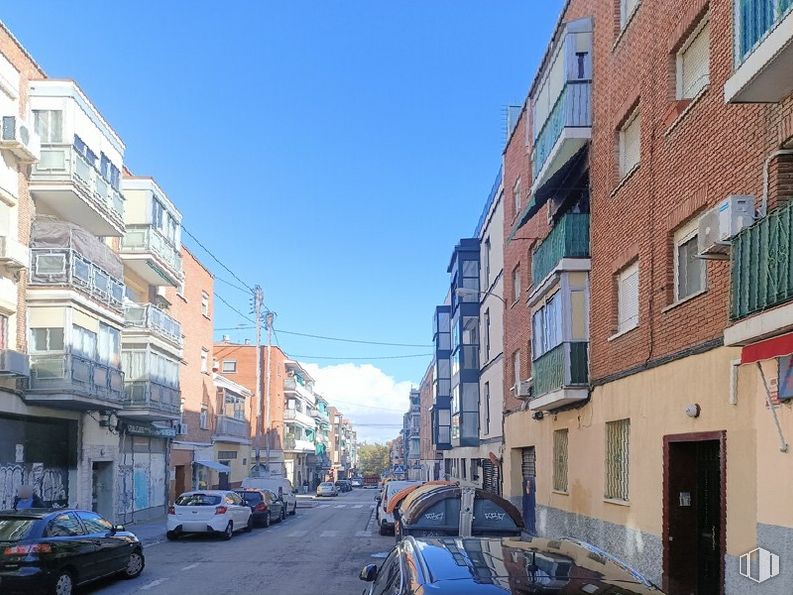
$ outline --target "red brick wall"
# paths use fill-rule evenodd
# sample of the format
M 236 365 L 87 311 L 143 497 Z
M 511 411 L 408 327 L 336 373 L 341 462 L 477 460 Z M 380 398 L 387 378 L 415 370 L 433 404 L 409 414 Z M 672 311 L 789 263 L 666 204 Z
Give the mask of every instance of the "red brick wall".
M 707 292 L 672 309 L 674 283 L 672 233 L 684 222 L 730 194 L 762 194 L 762 165 L 767 155 L 791 134 L 791 101 L 777 105 L 726 105 L 722 89 L 733 68 L 733 2 L 725 0 L 710 3 L 710 87 L 684 114 L 675 100 L 674 77 L 675 52 L 708 6 L 704 0 L 643 0 L 628 27 L 617 41 L 613 0 L 599 0 L 595 5 L 593 112 L 594 126 L 590 157 L 592 220 L 592 274 L 590 370 L 593 382 L 720 337 L 728 322 L 729 270 L 727 262 L 707 262 Z M 640 268 L 640 318 L 638 328 L 610 341 L 615 329 L 616 307 L 614 273 L 636 257 Z M 641 115 L 641 160 L 639 168 L 621 184 L 617 177 L 617 129 L 630 107 L 638 103 Z M 782 175 L 774 187 L 778 192 L 786 186 Z
M 436 458 L 437 453 L 432 446 L 432 423 L 430 411 L 433 401 L 434 359 L 428 367 L 426 371 L 419 387 L 420 393 L 420 455 L 422 460 L 431 460 Z

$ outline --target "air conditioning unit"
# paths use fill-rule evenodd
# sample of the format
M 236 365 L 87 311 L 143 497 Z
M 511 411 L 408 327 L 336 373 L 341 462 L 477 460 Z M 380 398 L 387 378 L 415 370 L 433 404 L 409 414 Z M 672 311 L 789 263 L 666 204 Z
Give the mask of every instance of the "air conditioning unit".
M 18 116 L 2 116 L 2 130 L 0 130 L 0 148 L 11 151 L 20 161 L 27 163 L 32 163 L 38 161 L 40 157 L 40 141 L 39 137 L 33 128 L 29 123 Z
M 517 396 L 523 398 L 527 398 L 531 396 L 532 390 L 532 380 L 531 378 L 527 380 L 523 380 L 518 383 L 517 390 Z
M 754 197 L 745 195 L 730 195 L 714 208 L 706 212 L 699 220 L 698 239 L 698 257 L 705 259 L 729 259 L 730 240 L 739 232 L 753 223 L 754 219 Z
M 18 270 L 28 268 L 30 263 L 29 249 L 14 238 L 4 236 L 0 236 L 0 265 L 9 270 Z

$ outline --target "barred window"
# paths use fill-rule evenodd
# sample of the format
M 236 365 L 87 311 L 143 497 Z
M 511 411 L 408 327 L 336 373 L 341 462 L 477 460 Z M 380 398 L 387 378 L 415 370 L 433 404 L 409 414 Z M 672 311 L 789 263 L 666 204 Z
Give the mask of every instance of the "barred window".
M 554 453 L 553 472 L 553 487 L 555 491 L 568 492 L 568 429 L 554 430 L 553 453 Z
M 625 501 L 629 501 L 629 457 L 630 419 L 625 419 L 606 423 L 606 459 L 605 498 Z

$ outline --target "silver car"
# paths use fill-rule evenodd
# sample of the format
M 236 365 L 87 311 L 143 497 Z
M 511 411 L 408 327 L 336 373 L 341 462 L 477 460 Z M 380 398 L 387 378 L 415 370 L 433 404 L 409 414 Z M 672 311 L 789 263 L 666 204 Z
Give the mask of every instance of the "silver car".
M 317 497 L 330 496 L 338 496 L 338 490 L 333 482 L 323 482 L 318 485 L 316 492 Z

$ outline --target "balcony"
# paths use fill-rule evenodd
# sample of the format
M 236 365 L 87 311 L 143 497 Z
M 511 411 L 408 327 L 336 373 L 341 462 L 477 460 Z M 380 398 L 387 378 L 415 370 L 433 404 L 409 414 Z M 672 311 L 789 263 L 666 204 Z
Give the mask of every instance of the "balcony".
M 589 236 L 590 218 L 588 214 L 569 213 L 560 219 L 548 235 L 541 243 L 535 251 L 532 257 L 532 285 L 536 289 L 550 273 L 556 270 L 564 259 L 589 259 Z
M 731 295 L 730 316 L 735 325 L 725 331 L 725 344 L 741 344 L 768 337 L 793 329 L 793 240 L 791 236 L 793 229 L 793 204 L 773 211 L 737 235 L 732 241 L 731 256 Z
M 311 453 L 315 452 L 315 444 L 311 441 L 295 438 L 294 434 L 286 433 L 284 441 L 284 449 L 286 452 L 303 453 Z
M 122 371 L 109 366 L 69 352 L 34 354 L 30 356 L 30 387 L 23 396 L 27 403 L 80 410 L 119 409 L 124 406 L 124 379 Z
M 124 309 L 126 329 L 124 333 L 125 337 L 139 333 L 152 334 L 170 343 L 180 349 L 184 346 L 180 323 L 165 312 L 151 304 L 125 304 Z
M 30 288 L 62 288 L 76 291 L 120 314 L 123 310 L 122 305 L 125 289 L 123 281 L 114 277 L 103 268 L 75 250 L 67 248 L 31 248 L 31 272 L 28 282 Z
M 0 352 L 0 377 L 28 377 L 30 374 L 30 361 L 28 355 L 11 349 L 2 349 Z
M 533 184 L 532 195 L 546 182 L 591 139 L 592 118 L 591 113 L 591 81 L 570 81 L 565 85 L 535 141 L 532 159 Z
M 30 177 L 30 191 L 38 204 L 57 214 L 59 218 L 78 224 L 96 236 L 122 236 L 124 232 L 124 200 L 119 190 L 115 189 L 85 157 L 76 151 L 72 145 L 50 145 L 42 147 L 40 160 L 33 165 Z
M 777 103 L 793 92 L 793 9 L 793 0 L 734 0 L 734 48 L 735 70 L 724 86 L 725 101 L 733 103 Z
M 588 398 L 588 342 L 564 342 L 541 356 L 533 362 L 533 397 L 529 404 L 530 410 L 550 411 Z
M 143 224 L 141 225 L 127 225 L 121 244 L 120 255 L 124 263 L 151 285 L 166 285 L 178 287 L 183 277 L 180 249 L 155 227 L 151 225 Z
M 295 377 L 288 377 L 284 379 L 284 391 L 286 395 L 295 394 L 297 395 L 307 402 L 313 405 L 315 402 L 315 398 L 312 391 L 305 385 L 296 380 Z
M 297 410 L 288 408 L 284 408 L 284 420 L 288 422 L 294 422 L 300 425 L 313 430 L 316 426 L 316 422 L 313 416 Z
M 216 425 L 213 439 L 217 441 L 246 444 L 250 442 L 250 425 L 247 421 L 227 416 L 220 415 L 216 417 Z
M 0 236 L 0 265 L 6 269 L 16 271 L 28 268 L 30 264 L 30 252 L 27 246 L 12 237 Z
M 126 418 L 145 420 L 178 420 L 180 416 L 181 394 L 179 388 L 170 386 L 151 380 L 125 381 L 125 392 L 124 409 L 118 414 Z

